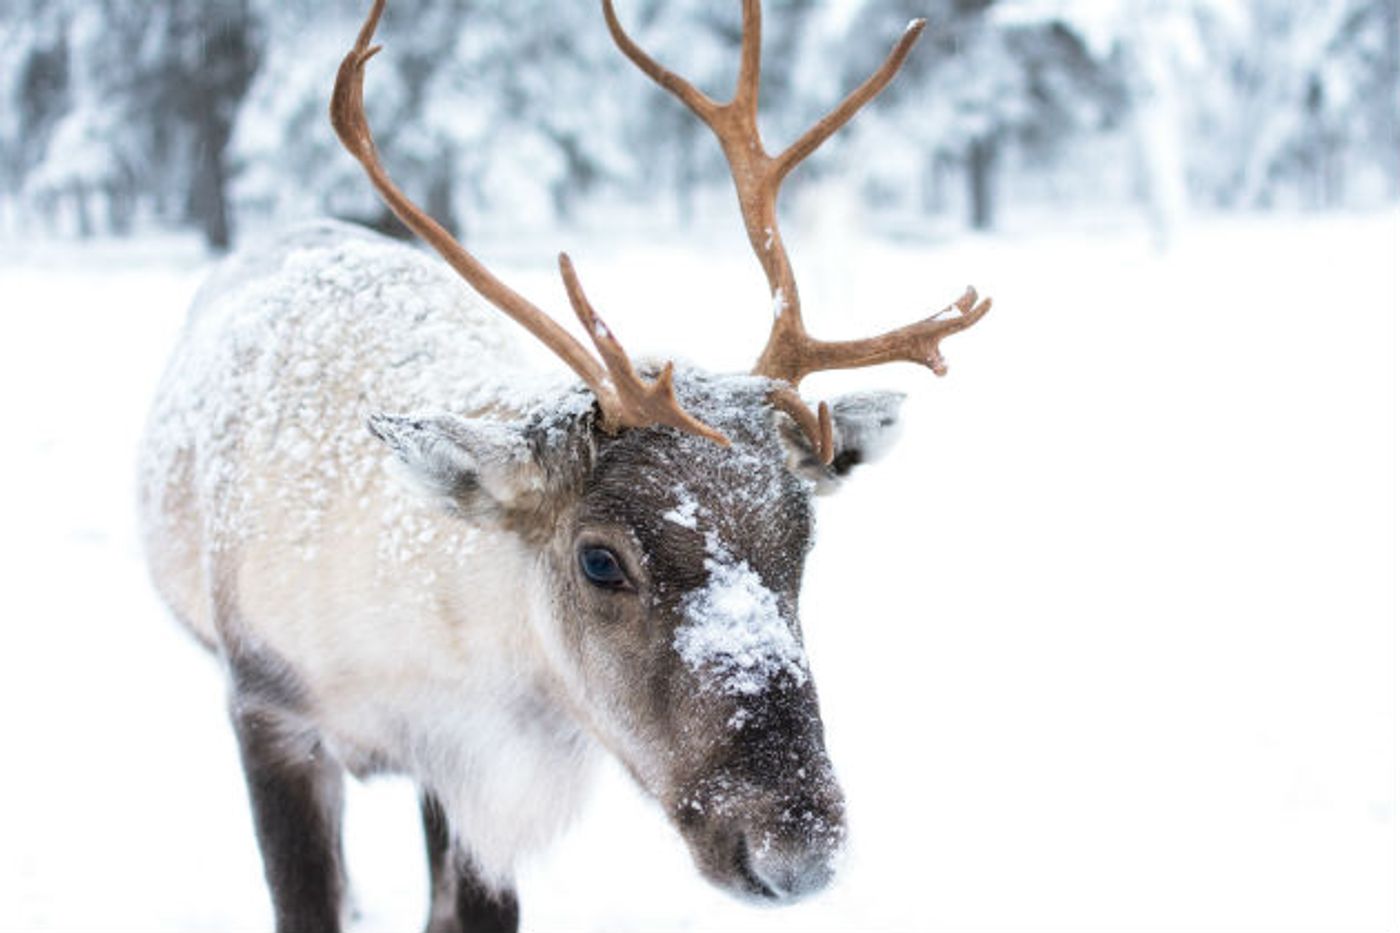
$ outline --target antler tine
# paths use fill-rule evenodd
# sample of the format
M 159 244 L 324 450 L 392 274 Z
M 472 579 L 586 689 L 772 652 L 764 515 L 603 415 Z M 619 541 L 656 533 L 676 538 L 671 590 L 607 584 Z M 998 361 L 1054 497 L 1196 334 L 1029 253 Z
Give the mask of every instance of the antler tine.
M 828 404 L 824 401 L 819 404 L 818 411 L 814 414 L 793 388 L 783 386 L 774 389 L 769 395 L 769 400 L 773 407 L 791 417 L 807 436 L 812 448 L 820 463 L 829 465 L 834 457 L 834 443 L 832 418 Z
M 628 59 L 656 83 L 671 93 L 684 103 L 708 125 L 712 125 L 712 115 L 721 108 L 719 104 L 684 78 L 661 65 L 640 47 L 624 30 L 617 16 L 611 0 L 603 0 L 603 10 L 606 23 L 614 42 Z
M 632 424 L 647 423 L 663 424 L 704 437 L 723 446 L 730 446 L 728 438 L 693 417 L 682 408 L 674 393 L 673 364 L 668 362 L 654 381 L 648 385 L 636 372 L 628 356 L 608 326 L 597 314 L 586 297 L 571 260 L 566 253 L 561 253 L 558 260 L 561 274 L 571 303 L 581 323 L 596 347 L 610 375 L 612 386 L 620 403 L 619 417 Z
M 992 300 L 986 297 L 979 302 L 976 290 L 969 286 L 963 296 L 943 310 L 921 321 L 875 337 L 849 341 L 829 342 L 806 338 L 795 353 L 774 359 L 775 372 L 766 374 L 773 378 L 782 378 L 795 385 L 805 376 L 818 371 L 867 367 L 892 362 L 910 362 L 926 366 L 939 376 L 946 375 L 947 368 L 939 347 L 943 338 L 966 329 L 979 321 L 992 308 Z
M 733 101 L 756 117 L 761 77 L 762 21 L 761 0 L 743 0 L 741 35 L 741 56 Z
M 525 328 L 565 362 L 596 393 L 605 431 L 662 423 L 727 444 L 722 435 L 682 411 L 670 387 L 670 366 L 650 387 L 640 382 L 616 340 L 600 341 L 593 329 L 589 332 L 607 365 L 600 364 L 579 342 L 540 309 L 496 277 L 439 224 L 401 191 L 383 168 L 366 117 L 363 96 L 365 65 L 382 47 L 370 45 L 386 6 L 386 0 L 374 1 L 353 47 L 340 64 L 330 106 L 331 123 L 345 148 L 359 161 L 377 191 L 397 217 L 447 261 L 477 292 Z M 565 277 L 571 298 L 582 293 L 570 267 Z M 596 325 L 606 329 L 593 315 Z M 669 400 L 669 407 L 657 400 Z
M 778 178 L 785 177 L 788 172 L 818 148 L 832 135 L 852 118 L 893 80 L 927 25 L 927 21 L 921 18 L 912 20 L 881 66 L 829 113 L 810 128 L 775 159 Z

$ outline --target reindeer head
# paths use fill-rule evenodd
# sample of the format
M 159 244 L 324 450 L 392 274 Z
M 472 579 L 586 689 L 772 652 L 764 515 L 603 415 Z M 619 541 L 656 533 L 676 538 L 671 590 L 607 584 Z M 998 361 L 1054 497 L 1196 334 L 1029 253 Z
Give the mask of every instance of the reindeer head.
M 776 199 L 783 178 L 892 80 L 923 26 L 914 22 L 876 73 L 780 155 L 768 155 L 756 130 L 761 24 L 759 0 L 746 0 L 739 83 L 732 101 L 719 104 L 647 56 L 623 31 L 609 0 L 602 4 L 615 43 L 642 71 L 679 98 L 715 132 L 729 161 L 750 242 L 768 278 L 774 326 L 751 375 L 717 376 L 665 366 L 640 374 L 587 299 L 567 255 L 559 261 L 568 297 L 599 355 L 595 357 L 542 311 L 504 284 L 401 192 L 381 167 L 363 111 L 363 74 L 384 0 L 376 0 L 356 44 L 341 66 L 330 110 L 337 133 L 394 212 L 449 262 L 476 290 L 554 350 L 582 378 L 581 405 L 551 405 L 518 422 L 433 416 L 377 416 L 370 425 L 430 487 L 464 512 L 493 514 L 538 552 L 532 622 L 578 716 L 666 809 L 707 877 L 736 894 L 773 901 L 792 900 L 824 887 L 844 833 L 843 800 L 825 751 L 815 688 L 803 645 L 797 610 L 803 567 L 812 538 L 812 493 L 832 489 L 853 466 L 883 454 L 896 426 L 900 397 L 886 392 L 849 396 L 811 410 L 795 391 L 803 376 L 815 371 L 911 360 L 943 374 L 939 340 L 978 321 L 991 307 L 971 290 L 942 313 L 878 337 L 838 342 L 815 340 L 804 329 L 795 280 L 777 224 Z
M 730 439 L 724 447 L 698 435 L 653 426 L 606 433 L 594 411 L 554 404 L 514 424 L 452 416 L 374 417 L 370 426 L 428 486 L 457 510 L 494 517 L 515 530 L 538 556 L 532 611 L 534 629 L 578 716 L 662 805 L 686 839 L 705 876 L 739 895 L 778 901 L 799 897 L 824 885 L 843 834 L 843 801 L 825 751 L 815 688 L 797 613 L 803 566 L 811 543 L 813 491 L 834 489 L 855 464 L 877 458 L 894 438 L 901 395 L 872 393 L 839 398 L 831 408 L 833 463 L 822 464 L 806 435 L 769 400 L 774 384 L 764 377 L 718 377 L 684 371 L 674 380 L 677 399 Z

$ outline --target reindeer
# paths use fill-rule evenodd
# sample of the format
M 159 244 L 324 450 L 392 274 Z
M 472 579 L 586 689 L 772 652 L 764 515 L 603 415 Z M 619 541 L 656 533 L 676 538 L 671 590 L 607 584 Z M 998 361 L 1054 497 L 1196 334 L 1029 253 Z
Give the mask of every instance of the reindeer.
M 775 205 L 783 178 L 893 79 L 924 25 L 913 22 L 878 71 L 787 149 L 769 156 L 758 134 L 760 0 L 744 0 L 741 63 L 734 99 L 720 104 L 653 60 L 623 30 L 610 0 L 601 3 L 607 27 L 622 53 L 711 127 L 729 160 L 749 240 L 770 284 L 772 332 L 751 374 L 634 363 L 586 297 L 567 255 L 559 260 L 566 293 L 598 356 L 491 272 L 403 194 L 381 166 L 363 110 L 363 76 L 385 0 L 376 0 L 336 79 L 330 113 L 337 135 L 394 213 L 484 299 L 544 343 L 571 369 L 576 382 L 529 374 L 501 320 L 425 254 L 348 225 L 320 222 L 226 261 L 199 292 L 154 404 L 142 451 L 143 538 L 157 589 L 176 617 L 221 660 L 278 931 L 337 931 L 348 893 L 339 836 L 343 772 L 407 774 L 419 788 L 431 873 L 430 931 L 515 930 L 520 913 L 511 874 L 518 857 L 553 838 L 577 810 L 594 761 L 611 753 L 669 816 L 704 877 L 741 899 L 788 904 L 827 886 L 845 834 L 843 797 L 826 752 L 816 691 L 797 616 L 804 561 L 812 542 L 813 495 L 833 489 L 858 465 L 879 458 L 894 437 L 901 395 L 866 391 L 809 407 L 796 388 L 812 372 L 908 360 L 945 373 L 939 340 L 975 324 L 990 307 L 971 290 L 941 314 L 874 338 L 829 343 L 807 335 Z

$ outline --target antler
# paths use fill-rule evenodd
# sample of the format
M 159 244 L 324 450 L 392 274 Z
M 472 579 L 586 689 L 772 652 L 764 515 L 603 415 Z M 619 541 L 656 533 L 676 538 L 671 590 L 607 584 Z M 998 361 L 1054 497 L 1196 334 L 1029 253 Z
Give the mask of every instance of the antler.
M 602 415 L 602 427 L 609 431 L 661 423 L 728 445 L 727 438 L 685 412 L 675 396 L 670 363 L 650 384 L 636 373 L 622 347 L 588 303 L 566 254 L 560 256 L 560 267 L 571 302 L 600 355 L 601 363 L 552 318 L 496 277 L 443 228 L 398 188 L 383 168 L 364 111 L 363 88 L 365 64 L 383 47 L 370 46 L 387 1 L 375 0 L 352 48 L 339 68 L 330 106 L 331 121 L 344 147 L 360 162 L 377 191 L 397 217 L 447 261 L 476 291 L 539 339 L 567 364 L 595 392 Z
M 804 327 L 794 274 L 778 226 L 776 203 L 781 184 L 790 172 L 886 87 L 903 64 L 926 24 L 921 18 L 912 21 L 880 67 L 836 107 L 776 157 L 766 152 L 757 125 L 762 29 L 760 0 L 743 0 L 743 32 L 738 80 L 732 99 L 719 104 L 682 77 L 658 64 L 621 27 L 611 0 L 601 0 L 610 34 L 622 52 L 644 73 L 683 102 L 715 133 L 729 164 L 750 244 L 769 281 L 774 318 L 769 339 L 754 368 L 755 374 L 786 382 L 795 388 L 806 375 L 823 370 L 869 366 L 892 361 L 918 362 L 942 376 L 947 369 L 939 349 L 940 339 L 975 324 L 991 308 L 990 298 L 979 303 L 972 288 L 956 303 L 927 319 L 874 338 L 829 343 L 810 337 Z M 794 415 L 828 463 L 831 456 L 829 438 L 824 442 L 818 428 L 823 420 L 807 410 L 804 416 Z M 795 404 L 805 409 L 795 393 L 773 395 L 774 406 L 793 414 Z M 956 317 L 943 316 L 956 307 Z
M 769 399 L 774 408 L 787 414 L 807 435 L 815 452 L 822 464 L 832 463 L 834 453 L 833 424 L 828 404 L 824 401 L 819 404 L 818 411 L 814 414 L 792 387 L 781 386 L 770 392 Z

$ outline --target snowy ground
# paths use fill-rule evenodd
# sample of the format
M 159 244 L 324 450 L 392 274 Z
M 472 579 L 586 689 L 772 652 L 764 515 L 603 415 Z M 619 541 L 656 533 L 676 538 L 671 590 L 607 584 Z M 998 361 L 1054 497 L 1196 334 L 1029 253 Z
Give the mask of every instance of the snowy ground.
M 983 325 L 947 343 L 948 379 L 897 369 L 808 383 L 811 394 L 840 385 L 896 385 L 912 392 L 902 449 L 823 504 L 803 610 L 812 664 L 822 689 L 831 749 L 850 799 L 853 842 L 847 872 L 828 895 L 787 912 L 753 911 L 706 888 L 659 813 L 611 771 L 577 830 L 522 873 L 523 925 L 531 930 L 1349 931 L 1397 929 L 1397 327 L 1400 305 L 1400 214 L 1364 217 L 1236 220 L 1204 223 L 1163 256 L 1134 231 L 895 245 L 828 238 L 795 247 L 813 330 L 833 337 L 909 320 L 973 282 L 999 300 Z M 152 242 L 63 249 L 15 243 L 0 251 L 0 398 L 3 411 L 0 667 L 0 930 L 268 930 L 270 920 L 216 667 L 165 619 L 147 583 L 133 534 L 131 461 L 144 407 L 186 303 L 206 266 L 189 243 Z M 614 247 L 586 238 L 512 252 L 533 296 L 566 309 L 546 264 L 553 248 L 569 245 L 595 300 L 636 350 L 677 348 L 718 368 L 744 366 L 761 343 L 767 315 L 759 274 L 735 239 L 701 254 L 685 243 Z M 366 931 L 416 930 L 424 913 L 424 875 L 412 791 L 383 780 L 351 790 L 348 849 Z

